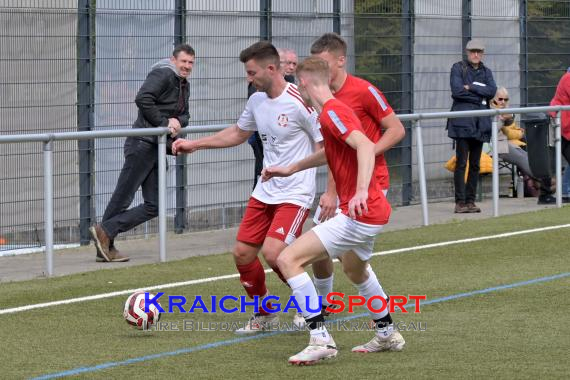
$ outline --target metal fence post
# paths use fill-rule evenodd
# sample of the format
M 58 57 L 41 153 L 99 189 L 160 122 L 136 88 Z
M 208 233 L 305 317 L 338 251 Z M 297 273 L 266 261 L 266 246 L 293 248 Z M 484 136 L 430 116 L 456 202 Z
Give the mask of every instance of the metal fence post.
M 339 35 L 341 35 L 341 1 L 339 0 L 333 0 L 333 32 Z
M 176 185 L 175 189 L 176 207 L 174 222 L 174 232 L 177 234 L 181 234 L 187 228 L 186 221 L 187 183 L 187 155 L 176 156 L 176 163 L 175 167 L 176 177 Z M 175 45 L 177 45 L 185 42 L 186 38 L 186 0 L 176 0 L 175 8 L 174 33 L 174 39 Z
M 94 58 L 92 31 L 94 20 L 93 10 L 90 0 L 78 0 L 77 56 L 77 131 L 88 131 L 93 130 L 94 124 L 93 114 L 94 92 L 94 75 L 92 62 Z M 94 218 L 93 198 L 94 190 L 94 140 L 88 139 L 86 140 L 78 140 L 80 219 L 79 218 L 80 244 L 85 245 L 89 244 L 90 240 L 89 228 Z
M 272 33 L 271 10 L 271 0 L 260 0 L 260 39 L 263 40 L 271 41 L 272 37 Z
M 527 18 L 527 0 L 521 0 L 519 10 L 519 25 L 520 35 L 519 39 L 520 49 L 520 56 L 519 60 L 520 68 L 520 106 L 528 107 L 528 41 Z
M 412 44 L 413 26 L 413 8 L 412 10 L 413 0 L 403 0 L 402 7 L 402 22 L 401 26 L 402 34 L 401 40 L 402 44 L 402 60 L 401 99 L 400 112 L 412 113 L 414 108 L 413 99 L 413 48 Z M 409 205 L 412 197 L 412 136 L 413 130 L 410 126 L 410 122 L 404 122 L 407 132 L 403 140 L 398 144 L 401 154 L 402 197 L 402 204 L 405 206 Z
M 423 224 L 425 226 L 429 225 L 428 203 L 427 196 L 427 191 L 424 156 L 423 147 L 422 131 L 419 119 L 412 122 L 412 128 L 416 130 L 416 148 L 420 191 L 420 196 L 422 208 Z
M 54 225 L 54 217 L 53 212 L 54 208 L 53 191 L 53 143 L 51 140 L 44 142 L 43 149 L 44 167 L 43 171 L 44 181 L 44 229 L 46 257 L 46 273 L 48 277 L 53 276 L 53 247 L 54 243 L 53 239 Z
M 159 142 L 158 147 L 158 162 L 159 176 L 158 180 L 159 194 L 159 213 L 158 217 L 159 227 L 159 256 L 160 262 L 166 262 L 166 142 L 167 138 L 165 133 L 158 137 Z
M 555 128 L 555 143 L 556 165 L 556 204 L 558 208 L 562 207 L 562 171 L 561 164 L 562 166 L 561 157 L 561 111 L 558 111 L 556 115 Z
M 499 167 L 498 163 L 499 159 L 498 152 L 498 120 L 499 116 L 494 116 L 492 122 L 492 145 L 493 149 L 492 154 L 492 187 L 493 209 L 493 216 L 498 218 L 499 214 L 498 202 L 499 198 Z
M 462 0 L 462 42 L 463 42 L 462 46 L 463 56 L 465 56 L 465 51 L 464 49 L 467 43 L 471 39 L 472 33 L 472 25 L 471 21 L 472 11 L 472 4 L 471 0 Z

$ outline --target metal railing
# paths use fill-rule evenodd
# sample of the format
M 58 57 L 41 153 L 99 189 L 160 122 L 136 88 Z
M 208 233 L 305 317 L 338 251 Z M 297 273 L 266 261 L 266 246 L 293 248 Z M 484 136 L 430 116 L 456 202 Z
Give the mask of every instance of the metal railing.
M 73 140 L 87 140 L 101 138 L 126 137 L 133 136 L 158 136 L 159 202 L 158 222 L 159 226 L 159 262 L 166 262 L 166 137 L 169 132 L 168 128 L 161 127 L 144 129 L 128 129 L 108 131 L 93 131 L 14 135 L 6 135 L 0 136 L 0 143 L 10 143 L 43 142 L 44 209 L 46 265 L 46 272 L 48 276 L 53 276 L 53 210 L 54 206 L 53 197 L 53 160 L 52 153 L 54 141 Z M 540 112 L 556 112 L 555 127 L 556 187 L 556 204 L 558 208 L 562 206 L 561 194 L 562 190 L 561 157 L 561 111 L 570 111 L 570 106 L 547 106 L 541 107 L 516 108 L 470 111 L 406 114 L 397 116 L 403 121 L 411 121 L 416 134 L 416 150 L 423 221 L 423 225 L 429 225 L 429 218 L 425 166 L 422 135 L 421 120 L 467 117 L 488 116 L 494 116 L 491 142 L 493 147 L 497 147 L 498 116 L 502 114 L 522 114 Z M 493 149 L 492 193 L 493 197 L 493 217 L 499 216 L 499 200 L 498 156 L 497 149 Z M 216 132 L 229 126 L 227 125 L 212 125 L 208 126 L 196 126 L 183 128 L 181 134 L 211 132 Z

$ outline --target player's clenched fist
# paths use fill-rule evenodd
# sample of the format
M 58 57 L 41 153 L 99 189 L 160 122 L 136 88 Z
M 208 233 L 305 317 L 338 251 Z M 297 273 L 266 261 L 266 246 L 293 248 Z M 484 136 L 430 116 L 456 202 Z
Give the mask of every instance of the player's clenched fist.
M 192 140 L 182 139 L 178 139 L 173 142 L 172 147 L 172 151 L 174 155 L 177 155 L 181 153 L 192 153 L 198 149 L 198 147 L 196 141 Z

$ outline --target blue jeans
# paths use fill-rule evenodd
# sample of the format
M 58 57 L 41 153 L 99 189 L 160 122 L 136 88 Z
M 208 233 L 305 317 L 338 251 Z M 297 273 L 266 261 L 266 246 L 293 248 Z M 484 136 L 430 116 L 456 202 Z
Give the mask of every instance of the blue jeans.
M 110 201 L 106 208 L 101 225 L 103 229 L 112 241 L 119 233 L 128 231 L 142 223 L 154 218 L 158 215 L 158 157 L 157 148 L 155 144 L 132 137 L 128 137 L 125 142 L 124 149 L 125 162 L 119 176 L 117 184 Z M 139 187 L 142 187 L 143 203 L 128 210 Z

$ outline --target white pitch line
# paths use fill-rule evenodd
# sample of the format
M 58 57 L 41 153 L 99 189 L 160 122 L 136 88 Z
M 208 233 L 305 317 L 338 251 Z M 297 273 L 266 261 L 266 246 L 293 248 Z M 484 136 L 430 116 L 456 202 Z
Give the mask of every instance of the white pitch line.
M 508 237 L 530 233 L 540 232 L 559 229 L 566 228 L 570 227 L 570 224 L 563 224 L 554 226 L 544 227 L 526 230 L 516 231 L 512 232 L 486 236 L 451 241 L 436 243 L 413 247 L 397 249 L 390 250 L 373 253 L 372 256 L 378 256 L 406 252 L 414 250 L 430 249 L 431 248 L 446 246 L 454 244 L 460 244 L 501 238 Z
M 54 306 L 84 302 L 124 295 L 131 294 L 137 291 L 145 290 L 148 291 L 201 284 L 211 282 L 229 279 L 239 278 L 239 274 L 226 275 L 172 283 L 158 285 L 135 289 L 131 289 L 82 297 L 44 303 L 33 304 L 7 309 L 0 309 L 0 315 L 5 314 L 9 314 Z M 377 252 L 373 253 L 372 256 L 377 256 L 393 254 L 433 248 L 457 244 L 462 244 L 474 242 L 501 238 L 565 228 L 570 227 L 570 224 L 559 225 L 532 229 L 499 234 L 437 243 L 423 245 Z M 267 269 L 264 273 L 270 273 L 272 269 Z

